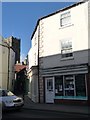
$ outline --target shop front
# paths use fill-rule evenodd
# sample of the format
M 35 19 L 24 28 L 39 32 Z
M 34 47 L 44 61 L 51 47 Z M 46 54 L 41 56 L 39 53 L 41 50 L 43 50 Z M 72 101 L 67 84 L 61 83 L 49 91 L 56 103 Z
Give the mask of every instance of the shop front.
M 87 104 L 88 97 L 87 86 L 87 73 L 81 72 L 83 73 L 72 74 L 68 73 L 70 74 L 67 73 L 63 75 L 60 74 L 56 75 L 53 74 L 53 76 L 46 76 L 44 79 L 45 83 L 44 81 L 45 85 L 45 102 L 48 103 L 63 103 L 78 104 Z

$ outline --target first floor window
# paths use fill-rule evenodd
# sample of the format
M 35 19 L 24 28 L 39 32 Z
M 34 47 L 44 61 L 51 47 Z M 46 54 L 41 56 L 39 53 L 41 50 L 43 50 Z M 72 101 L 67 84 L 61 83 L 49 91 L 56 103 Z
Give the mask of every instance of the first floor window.
M 61 54 L 62 58 L 72 57 L 73 56 L 72 47 L 72 41 L 70 40 L 62 40 L 61 43 Z

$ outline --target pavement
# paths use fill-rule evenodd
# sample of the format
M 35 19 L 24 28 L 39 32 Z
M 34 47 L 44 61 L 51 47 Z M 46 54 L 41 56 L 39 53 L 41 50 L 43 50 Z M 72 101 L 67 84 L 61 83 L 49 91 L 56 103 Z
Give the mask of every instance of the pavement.
M 23 109 L 37 110 L 46 111 L 44 110 L 49 111 L 63 112 L 67 113 L 80 114 L 81 114 L 89 115 L 90 117 L 90 107 L 86 106 L 81 106 L 71 105 L 57 104 L 53 103 L 55 104 L 40 103 L 35 103 L 32 101 L 31 100 L 27 95 L 24 97 L 24 104 Z

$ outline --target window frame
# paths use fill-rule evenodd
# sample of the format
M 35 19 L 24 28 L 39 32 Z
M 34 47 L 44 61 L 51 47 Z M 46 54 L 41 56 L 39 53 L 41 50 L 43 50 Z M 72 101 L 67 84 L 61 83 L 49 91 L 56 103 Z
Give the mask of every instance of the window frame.
M 61 57 L 62 59 L 72 58 L 73 57 L 73 47 L 72 47 L 72 39 L 61 40 L 60 42 L 61 42 Z M 66 44 L 65 46 L 64 44 Z M 63 45 L 64 45 L 64 48 Z M 69 43 L 71 43 L 69 44 Z M 70 51 L 72 51 L 70 52 Z M 71 44 L 71 45 L 70 45 Z M 66 47 L 65 47 L 66 46 Z M 63 52 L 64 51 L 64 52 Z
M 61 75 L 59 76 L 58 74 L 59 79 L 62 75 L 63 79 L 62 78 L 63 82 L 62 80 L 63 83 L 62 84 L 63 91 L 63 95 L 60 95 L 55 93 L 55 98 L 58 98 L 63 99 L 61 98 L 66 99 L 74 99 L 81 100 L 79 99 L 84 100 L 82 99 L 87 100 L 87 95 L 88 97 L 87 92 L 87 87 L 86 78 L 86 74 L 85 73 L 81 73 L 79 74 L 73 74 Z M 76 91 L 77 93 L 76 82 L 76 76 L 78 76 L 79 75 L 83 75 L 85 77 L 84 82 L 86 84 L 82 84 L 85 86 L 85 92 L 84 90 L 85 94 L 86 95 L 81 94 L 83 95 L 77 95 Z M 70 95 L 66 95 L 66 91 L 67 91 L 70 89 L 65 89 L 68 87 L 65 87 L 65 81 L 71 80 L 69 79 L 71 79 L 73 87 L 74 88 L 69 91 L 73 91 L 74 93 L 73 92 L 74 95 L 73 96 L 69 94 Z M 67 77 L 69 76 L 73 77 L 71 78 Z M 55 85 L 57 85 L 56 81 L 55 81 Z M 55 80 L 56 80 L 57 75 L 56 77 L 55 75 Z M 67 80 L 67 78 L 68 78 L 68 79 Z M 81 85 L 80 84 L 80 86 L 81 86 Z M 56 90 L 56 87 L 55 88 Z M 55 92 L 56 92 L 56 91 L 55 90 Z M 72 92 L 71 93 L 72 95 Z
M 71 25 L 71 12 L 70 11 L 66 11 L 60 14 L 60 26 L 61 28 L 66 26 Z M 68 23 L 68 21 L 64 24 L 63 25 L 63 20 L 68 19 L 70 16 L 70 19 Z M 66 16 L 64 15 L 67 14 Z
M 53 91 L 53 82 L 51 78 L 48 78 L 47 81 L 47 90 L 49 91 Z
M 64 96 L 69 96 L 71 95 L 66 95 L 66 93 L 70 92 L 68 91 L 73 91 L 73 96 L 76 96 L 75 83 L 75 76 L 73 75 L 64 75 Z M 73 84 L 70 84 L 70 80 L 72 83 Z M 70 88 L 70 85 L 74 85 L 72 86 Z M 70 76 L 71 76 L 71 77 L 70 78 Z M 68 85 L 68 86 L 67 87 L 67 85 Z

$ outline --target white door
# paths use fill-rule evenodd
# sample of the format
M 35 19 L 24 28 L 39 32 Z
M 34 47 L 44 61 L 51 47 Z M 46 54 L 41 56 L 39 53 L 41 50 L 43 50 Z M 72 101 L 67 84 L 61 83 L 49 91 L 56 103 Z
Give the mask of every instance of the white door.
M 54 77 L 47 77 L 49 78 L 45 78 L 45 94 L 46 96 L 45 95 L 46 101 L 46 103 L 54 103 Z

